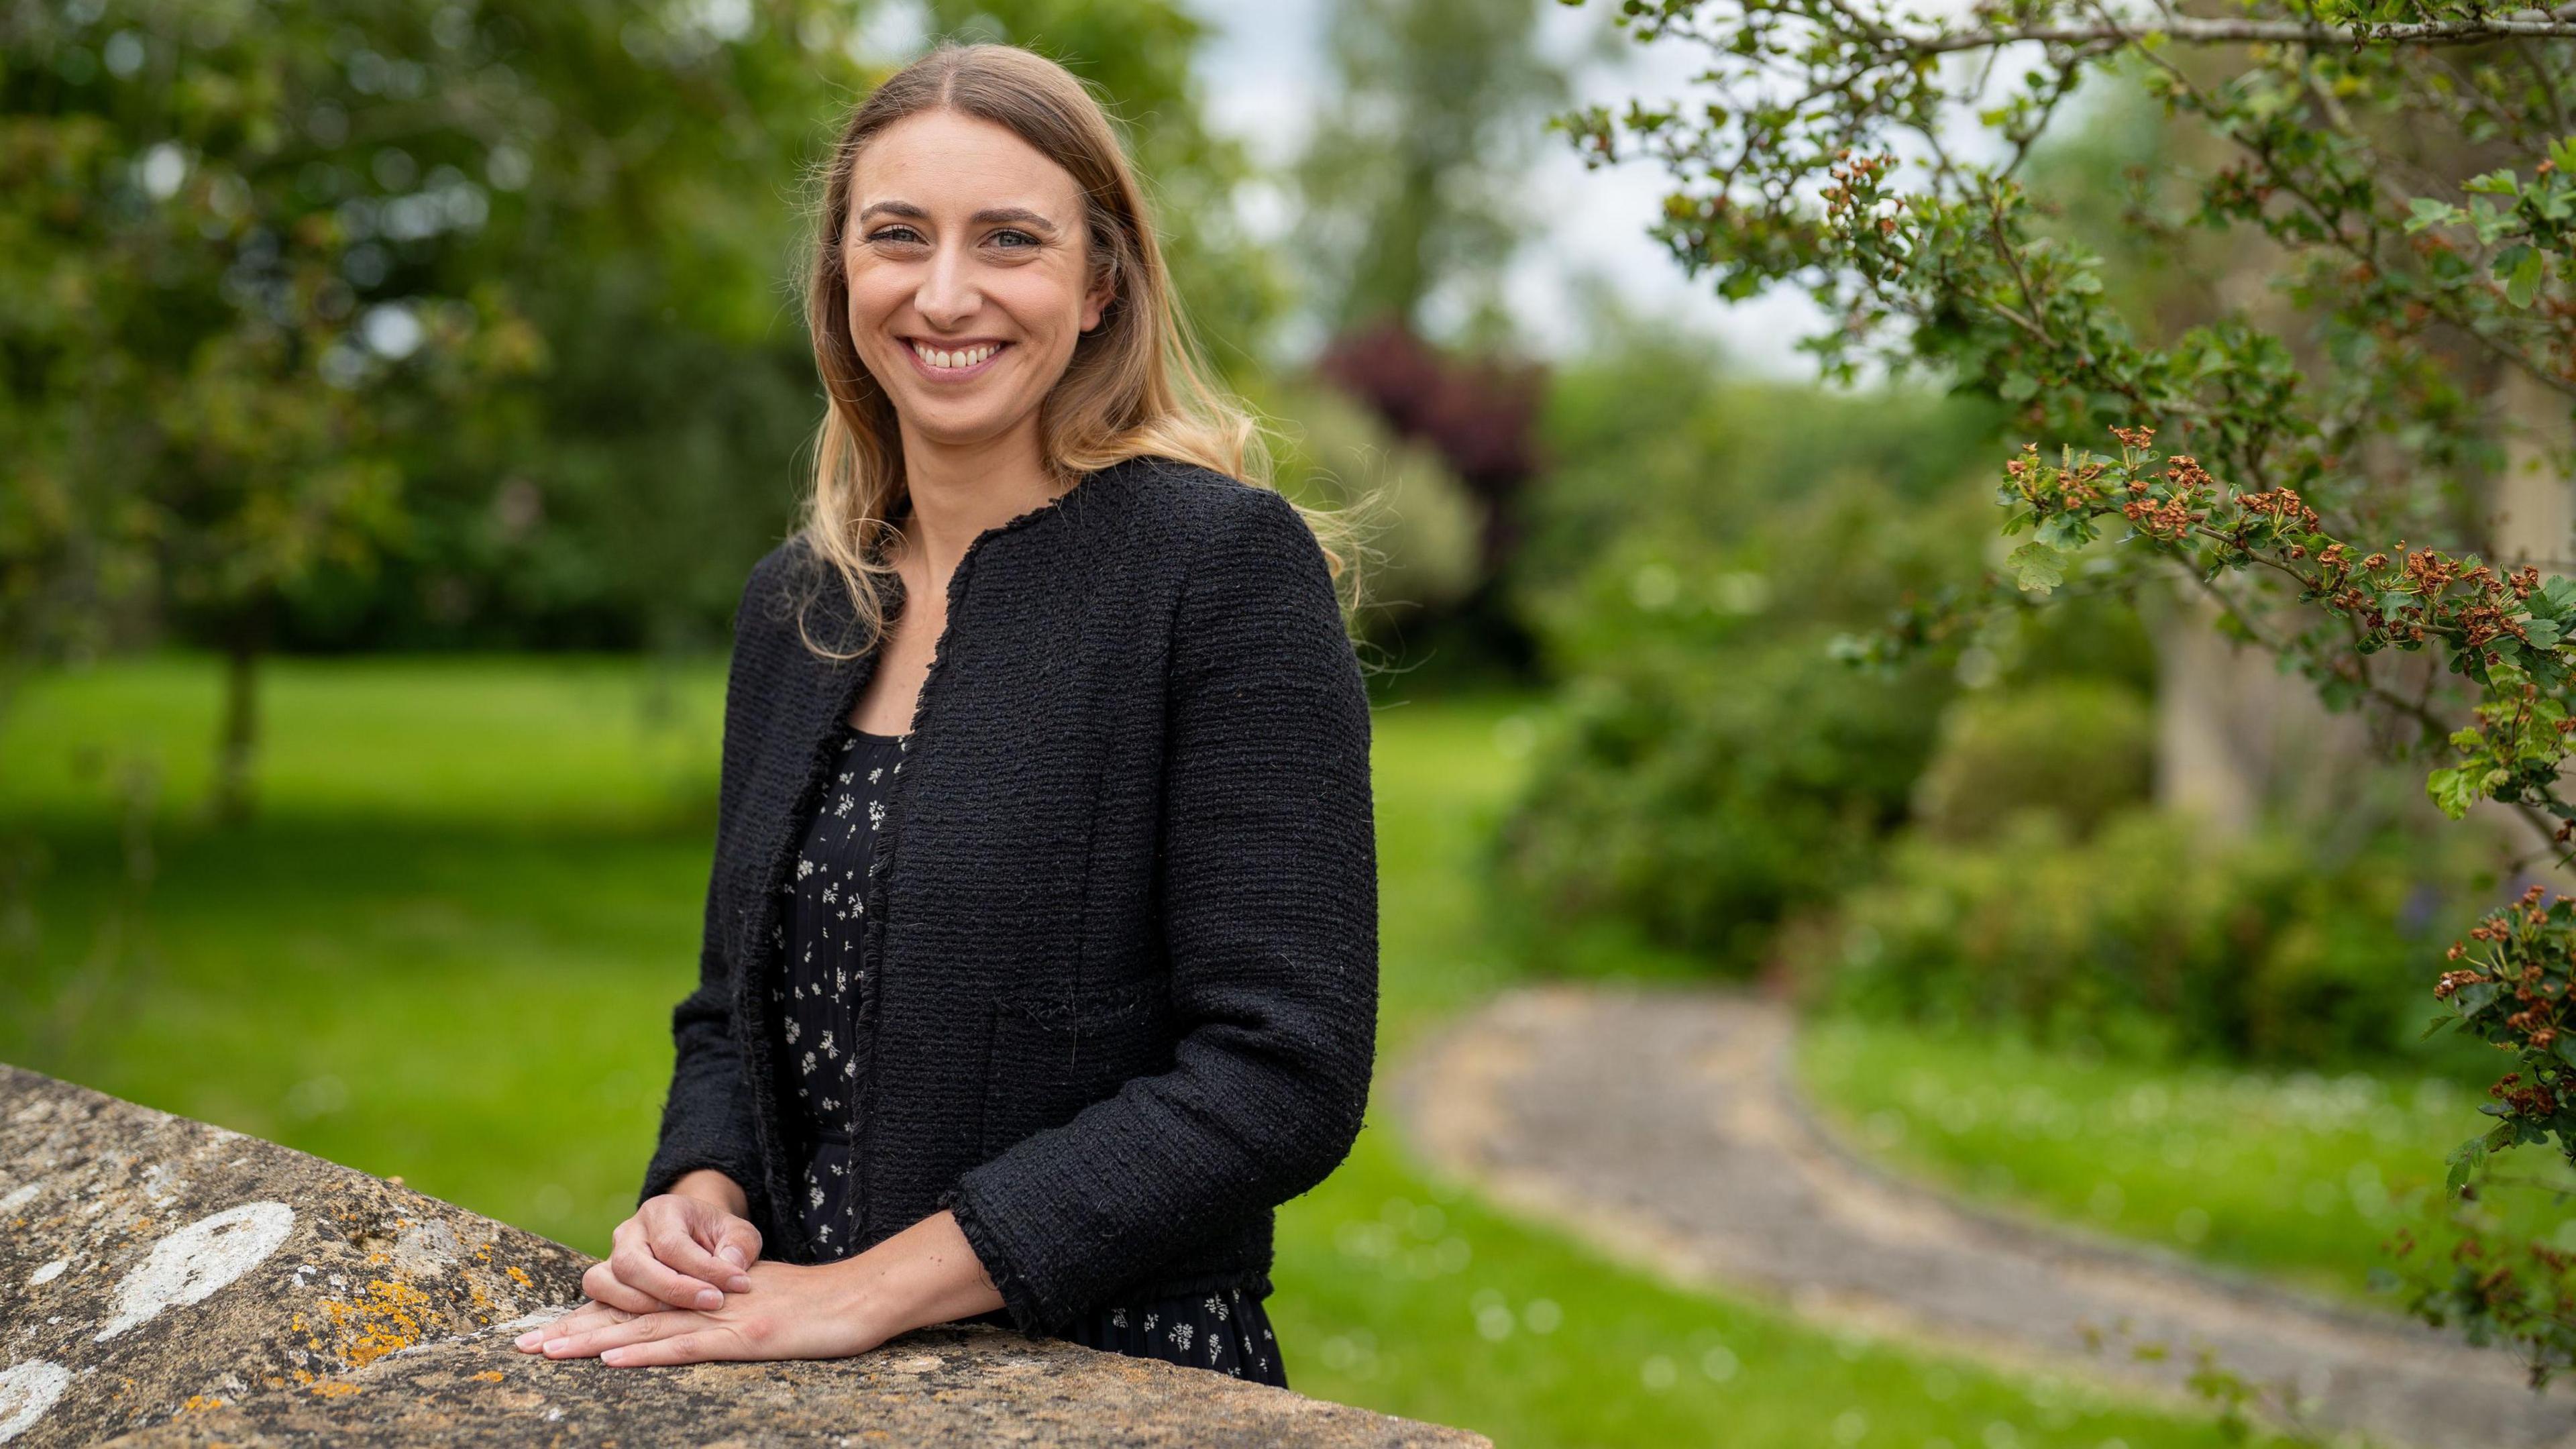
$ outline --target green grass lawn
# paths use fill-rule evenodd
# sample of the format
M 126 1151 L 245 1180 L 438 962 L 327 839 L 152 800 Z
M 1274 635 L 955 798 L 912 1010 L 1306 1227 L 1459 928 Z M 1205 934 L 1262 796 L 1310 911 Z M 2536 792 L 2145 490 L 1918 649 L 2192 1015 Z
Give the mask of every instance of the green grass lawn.
M 661 675 L 628 661 L 480 658 L 460 661 L 286 661 L 271 671 L 259 822 L 222 832 L 193 823 L 216 706 L 212 665 L 192 658 L 143 661 L 37 680 L 0 726 L 0 835 L 15 835 L 34 910 L 0 929 L 0 1056 L 387 1175 L 596 1253 L 633 1201 L 669 1072 L 668 1008 L 690 985 L 710 838 L 721 665 Z M 2133 1449 L 2226 1443 L 2211 1423 L 2045 1376 L 1997 1373 L 1914 1346 L 1837 1336 L 1744 1303 L 1674 1290 L 1498 1212 L 1410 1164 L 1380 1112 L 1341 1171 L 1281 1212 L 1274 1312 L 1293 1380 L 1303 1392 L 1480 1429 L 1506 1445 L 1884 1446 L 1888 1449 Z M 1513 700 L 1394 704 L 1377 713 L 1384 1056 L 1511 979 L 1510 955 L 1481 931 L 1473 854 L 1516 774 Z
M 2444 1077 L 2255 1072 L 2210 1065 L 2148 1065 L 2038 1048 L 2010 1037 L 1953 1035 L 1903 1026 L 1828 1019 L 1806 1024 L 1798 1058 L 1802 1082 L 1854 1146 L 1904 1170 L 1941 1179 L 1975 1201 L 2076 1223 L 2336 1297 L 2394 1309 L 2393 1299 L 2369 1292 L 2369 1273 L 2394 1261 L 2382 1246 L 2400 1228 L 2412 1229 L 2437 1252 L 2447 1238 L 2436 1217 L 2447 1152 L 2489 1124 L 2472 1090 Z M 2522 1235 L 2556 1235 L 2570 1249 L 2576 1242 L 2544 1194 L 2520 1192 L 2499 1199 Z M 2511 1165 L 2520 1174 L 2570 1180 L 2545 1154 L 2527 1152 Z

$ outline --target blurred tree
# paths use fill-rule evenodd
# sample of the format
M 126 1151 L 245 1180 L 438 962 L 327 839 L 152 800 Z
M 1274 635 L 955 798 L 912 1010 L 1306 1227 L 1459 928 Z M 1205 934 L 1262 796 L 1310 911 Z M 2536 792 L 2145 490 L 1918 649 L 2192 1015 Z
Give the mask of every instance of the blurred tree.
M 94 651 L 168 632 L 232 658 L 218 805 L 244 810 L 257 732 L 256 660 L 269 648 L 681 646 L 719 636 L 748 562 L 788 528 L 800 488 L 796 457 L 820 410 L 795 299 L 811 169 L 845 107 L 871 80 L 856 33 L 869 8 L 826 0 L 715 0 L 662 10 L 510 0 L 31 1 L 0 7 L 0 474 L 0 632 L 12 660 Z M 1275 269 L 1237 224 L 1231 198 L 1249 163 L 1203 124 L 1190 61 L 1201 27 L 1174 4 L 980 6 L 974 26 L 1031 41 L 1088 73 L 1132 124 L 1138 154 L 1172 222 L 1174 264 L 1226 364 L 1244 367 L 1282 296 Z
M 6 516 L 8 643 L 99 643 L 97 604 L 155 585 L 162 603 L 189 614 L 230 661 L 215 805 L 228 816 L 247 808 L 257 657 L 271 643 L 282 594 L 326 560 L 362 568 L 404 525 L 392 442 L 422 401 L 449 398 L 535 360 L 533 338 L 496 294 L 422 289 L 395 269 L 401 247 L 429 257 L 483 223 L 489 201 L 462 168 L 484 165 L 482 138 L 528 126 L 527 96 L 452 62 L 429 7 L 398 0 L 352 11 L 214 3 L 76 3 L 0 10 L 0 367 L 5 367 Z
M 1301 248 L 1326 325 L 1335 334 L 1390 321 L 1427 335 L 1456 337 L 1482 349 L 1512 335 L 1500 292 L 1504 270 L 1531 229 L 1527 208 L 1515 185 L 1531 162 L 1542 119 L 1567 99 L 1565 72 L 1539 48 L 1537 0 L 1335 0 L 1328 38 L 1335 103 L 1321 117 L 1297 172 L 1304 213 Z

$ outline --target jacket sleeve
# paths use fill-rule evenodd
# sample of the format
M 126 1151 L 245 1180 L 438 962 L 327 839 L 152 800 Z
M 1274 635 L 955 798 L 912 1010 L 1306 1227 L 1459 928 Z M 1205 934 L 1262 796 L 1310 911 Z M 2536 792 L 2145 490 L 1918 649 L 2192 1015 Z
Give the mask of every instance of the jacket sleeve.
M 1372 1074 L 1377 994 L 1376 866 L 1367 698 L 1320 546 L 1286 499 L 1267 489 L 1243 487 L 1191 572 L 1172 624 L 1160 885 L 1178 1039 L 1170 1071 L 1132 1080 L 1064 1125 L 1032 1135 L 966 1173 L 943 1198 L 995 1282 L 1016 1325 L 1033 1333 L 1053 1329 L 1198 1240 L 1314 1187 L 1345 1158 L 1361 1126 Z
M 750 683 L 743 638 L 746 614 L 758 605 L 766 568 L 756 565 L 737 608 L 728 677 L 720 771 L 716 849 L 704 910 L 698 984 L 671 1013 L 676 1063 L 661 1122 L 658 1147 L 647 1168 L 639 1201 L 668 1191 L 680 1177 L 700 1168 L 718 1169 L 746 1190 L 753 1222 L 767 1222 L 766 1185 L 760 1164 L 743 1055 L 736 1036 L 731 977 L 722 943 L 721 894 L 726 843 L 734 839 L 748 752 L 759 725 L 752 715 L 758 690 Z

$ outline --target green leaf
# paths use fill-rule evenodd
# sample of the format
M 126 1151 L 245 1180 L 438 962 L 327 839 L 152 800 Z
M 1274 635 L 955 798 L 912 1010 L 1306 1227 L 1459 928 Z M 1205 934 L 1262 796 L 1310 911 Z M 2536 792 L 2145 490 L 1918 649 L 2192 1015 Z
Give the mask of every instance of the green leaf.
M 2453 997 L 2463 1018 L 2473 1018 L 2495 1003 L 2502 994 L 2502 986 L 2494 981 L 2471 982 L 2460 988 Z
M 2438 225 L 2450 223 L 2460 216 L 2459 210 L 2455 206 L 2437 199 L 2420 197 L 2410 199 L 2410 217 L 2404 229 L 2410 234 Z
M 2033 396 L 2039 390 L 2036 380 L 2028 374 L 2020 371 L 2009 372 L 1998 388 L 1998 395 L 2004 400 L 2014 402 L 2024 401 Z
M 2576 172 L 2576 136 L 2560 138 L 2549 147 L 2549 156 L 2561 173 Z
M 2035 541 L 2060 550 L 2074 550 L 2088 542 L 2092 531 L 2087 521 L 2074 514 L 2054 514 L 2039 526 L 2034 535 Z
M 2535 299 L 2545 277 L 2545 258 L 2538 249 L 2526 245 L 2508 249 L 2497 258 L 2496 269 L 2498 274 L 2505 276 L 2507 300 L 2516 307 L 2529 307 Z M 2505 274 L 2508 258 L 2512 258 L 2510 276 Z
M 2006 564 L 2015 571 L 2018 587 L 2025 592 L 2047 595 L 2063 583 L 2067 558 L 2062 552 L 2043 543 L 2033 542 L 2021 546 L 2008 555 Z
M 2520 185 L 2518 178 L 2509 170 L 2501 170 L 2474 177 L 2461 185 L 2465 192 L 2509 196 L 2520 194 Z
M 2466 1186 L 2471 1176 L 2483 1164 L 2488 1152 L 2488 1142 L 2483 1138 L 2469 1140 L 2453 1150 L 2446 1158 L 2449 1169 L 2446 1181 L 2449 1191 L 2455 1195 Z
M 2444 814 L 2454 820 L 2462 819 L 2478 797 L 2473 781 L 2473 772 L 2466 767 L 2436 769 L 2427 778 L 2428 796 Z

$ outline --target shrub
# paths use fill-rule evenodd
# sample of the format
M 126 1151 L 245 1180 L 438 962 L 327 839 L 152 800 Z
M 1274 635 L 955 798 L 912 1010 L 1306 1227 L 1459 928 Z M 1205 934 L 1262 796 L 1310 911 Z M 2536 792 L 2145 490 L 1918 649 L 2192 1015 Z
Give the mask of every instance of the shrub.
M 1947 1024 L 2014 1026 L 2038 1038 L 2147 1052 L 2309 1065 L 2386 1056 L 2411 1048 L 2424 1015 L 2417 978 L 2430 938 L 2469 893 L 2466 872 L 2428 864 L 2425 846 L 2384 833 L 2346 860 L 2319 860 L 2283 834 L 2216 845 L 2187 820 L 2138 809 L 2110 817 L 2089 842 L 2076 842 L 2063 819 L 2044 811 L 2016 815 L 1992 845 L 1973 849 L 1912 835 L 1890 852 L 1886 878 L 1847 897 L 1838 955 L 1828 960 L 1819 993 L 1839 1009 Z
M 2113 811 L 2145 801 L 2151 788 L 2154 750 L 2152 710 L 2135 689 L 2096 679 L 2063 679 L 2019 689 L 1963 695 L 1945 714 L 1936 747 L 1916 793 L 1916 816 L 1927 835 L 1957 844 L 1991 840 L 2015 814 L 2038 809 L 2055 813 L 2076 838 L 2088 837 Z
M 1886 835 L 1903 822 L 1909 793 L 1931 745 L 1928 726 L 1952 687 L 1943 671 L 1918 667 L 1893 684 L 1857 674 L 1827 657 L 1812 638 L 1733 650 L 1636 676 L 1591 675 L 1569 690 L 1542 748 L 1530 786 L 1495 838 L 1498 898 L 1537 942 L 1595 915 L 1624 916 L 1653 944 L 1709 954 L 1720 970 L 1743 973 L 1758 965 L 1774 927 L 1799 908 L 1824 905 L 1868 872 Z

